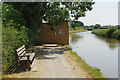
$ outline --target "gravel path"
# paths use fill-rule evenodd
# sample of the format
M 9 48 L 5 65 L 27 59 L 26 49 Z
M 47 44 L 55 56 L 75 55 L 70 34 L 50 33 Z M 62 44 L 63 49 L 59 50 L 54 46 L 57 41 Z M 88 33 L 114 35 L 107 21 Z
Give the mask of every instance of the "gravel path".
M 58 53 L 54 54 L 55 52 L 56 51 L 51 50 L 50 52 L 49 50 L 48 54 L 48 55 L 43 56 L 46 58 L 41 60 L 36 60 L 36 61 L 31 71 L 37 71 L 38 72 L 37 76 L 39 77 L 40 76 L 42 78 L 71 78 L 69 77 L 73 78 L 77 77 L 76 72 L 75 74 L 74 70 L 72 70 L 71 66 L 67 63 L 63 55 Z M 49 54 L 50 53 L 51 53 L 51 51 L 54 53 L 52 54 Z

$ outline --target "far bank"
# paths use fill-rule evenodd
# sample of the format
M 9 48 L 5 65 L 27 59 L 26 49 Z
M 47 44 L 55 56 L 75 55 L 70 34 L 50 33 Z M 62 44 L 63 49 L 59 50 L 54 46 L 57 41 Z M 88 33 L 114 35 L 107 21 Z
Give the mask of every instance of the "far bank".
M 82 27 L 76 27 L 74 28 L 70 27 L 69 30 L 69 34 L 74 33 L 83 32 L 88 31 L 86 30 Z
M 96 29 L 92 30 L 92 33 L 97 35 L 100 36 L 110 38 L 120 39 L 120 29 L 116 29 L 118 28 L 115 26 L 111 26 L 107 29 Z

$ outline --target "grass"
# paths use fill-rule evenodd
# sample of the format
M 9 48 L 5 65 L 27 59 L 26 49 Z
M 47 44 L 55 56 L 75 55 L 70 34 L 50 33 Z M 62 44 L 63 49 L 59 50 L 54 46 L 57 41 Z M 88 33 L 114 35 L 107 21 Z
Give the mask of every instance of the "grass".
M 104 78 L 101 73 L 100 70 L 101 69 L 95 68 L 94 68 L 90 66 L 83 60 L 82 60 L 80 56 L 78 56 L 76 52 L 73 52 L 70 46 L 65 45 L 65 47 L 69 52 L 69 53 L 75 57 L 76 57 L 76 61 L 80 63 L 84 69 L 86 69 L 93 79 L 94 78 Z

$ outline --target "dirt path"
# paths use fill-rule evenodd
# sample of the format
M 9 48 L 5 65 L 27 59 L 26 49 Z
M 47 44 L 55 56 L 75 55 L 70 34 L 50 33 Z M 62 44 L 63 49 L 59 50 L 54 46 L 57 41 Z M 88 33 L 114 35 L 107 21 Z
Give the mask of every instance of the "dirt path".
M 38 53 L 34 61 L 31 71 L 20 73 L 9 75 L 7 77 L 23 78 L 88 78 L 89 76 L 86 72 L 82 67 L 77 65 L 77 63 L 75 63 L 73 59 L 71 59 L 69 54 L 66 53 L 68 52 L 65 52 L 63 48 L 59 47 L 53 47 L 51 48 L 43 48 L 41 52 L 40 50 L 40 53 Z

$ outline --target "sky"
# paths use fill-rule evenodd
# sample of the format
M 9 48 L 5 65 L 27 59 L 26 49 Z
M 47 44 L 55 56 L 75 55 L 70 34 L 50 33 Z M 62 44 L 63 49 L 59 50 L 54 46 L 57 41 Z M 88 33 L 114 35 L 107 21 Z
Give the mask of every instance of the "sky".
M 96 2 L 93 6 L 93 7 L 92 11 L 87 11 L 86 13 L 86 17 L 82 17 L 77 20 L 81 21 L 86 25 L 93 25 L 97 24 L 106 25 L 117 25 L 118 23 L 118 0 L 94 0 L 94 2 Z

